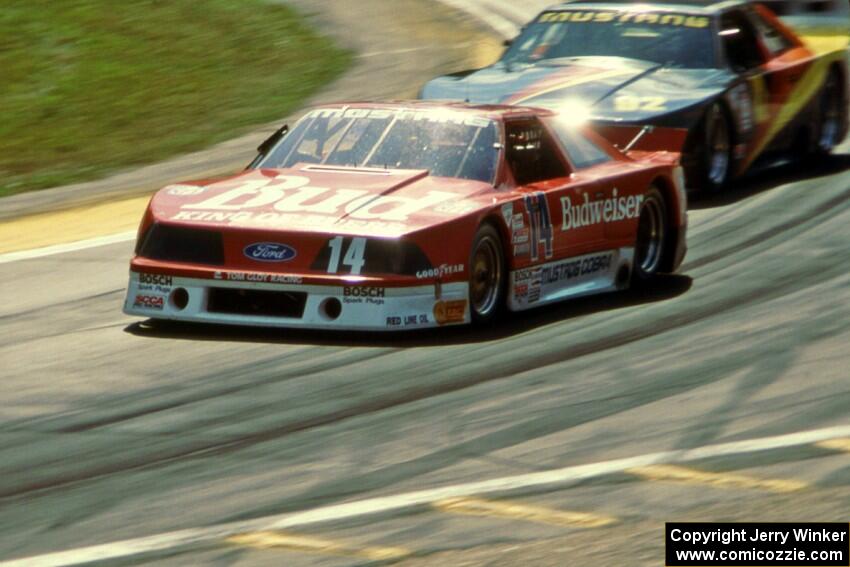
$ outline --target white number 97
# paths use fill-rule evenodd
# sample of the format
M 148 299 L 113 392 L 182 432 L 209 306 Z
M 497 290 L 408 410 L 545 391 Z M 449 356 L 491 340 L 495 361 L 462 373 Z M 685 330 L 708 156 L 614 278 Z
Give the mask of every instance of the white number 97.
M 338 273 L 340 265 L 340 259 L 342 258 L 342 263 L 350 268 L 349 273 L 352 275 L 360 275 L 362 271 L 365 261 L 366 238 L 360 237 L 352 238 L 344 257 L 342 257 L 345 240 L 342 236 L 338 236 L 329 241 L 329 245 L 331 252 L 328 268 L 328 273 L 334 274 Z

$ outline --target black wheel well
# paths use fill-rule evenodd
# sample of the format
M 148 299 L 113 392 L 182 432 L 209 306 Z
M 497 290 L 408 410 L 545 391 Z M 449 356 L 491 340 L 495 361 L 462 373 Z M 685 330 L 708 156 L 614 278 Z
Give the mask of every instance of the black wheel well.
M 843 95 L 847 98 L 847 94 L 848 79 L 847 72 L 846 68 L 836 62 L 832 63 L 829 69 L 829 74 L 834 74 L 838 76 L 842 90 Z
M 475 232 L 476 236 L 485 227 L 491 228 L 499 237 L 502 256 L 502 275 L 499 294 L 501 296 L 493 313 L 490 318 L 491 321 L 495 318 L 499 317 L 501 313 L 508 309 L 509 301 L 508 295 L 510 274 L 512 269 L 513 255 L 509 253 L 508 245 L 510 247 L 511 240 L 504 225 L 502 218 L 494 211 L 493 211 L 480 220 Z M 473 313 L 473 323 L 480 323 L 481 321 L 476 321 L 470 297 L 470 312 Z M 470 264 L 468 268 L 471 274 L 472 267 L 470 254 Z M 475 236 L 473 236 L 472 243 L 474 247 Z
M 810 118 L 798 126 L 796 133 L 795 150 L 804 154 L 809 154 L 816 148 L 821 107 L 822 97 L 830 80 L 836 78 L 841 92 L 842 106 L 841 136 L 842 140 L 847 134 L 847 114 L 850 103 L 850 92 L 848 92 L 848 80 L 845 67 L 837 63 L 833 63 L 827 70 L 826 77 L 819 93 L 808 106 L 806 112 Z
M 843 118 L 842 133 L 845 137 L 847 134 L 847 119 L 848 107 L 850 104 L 850 91 L 848 87 L 850 84 L 850 79 L 847 68 L 836 62 L 831 65 L 828 72 L 831 75 L 837 76 L 842 95 L 843 104 L 841 105 L 843 110 Z
M 794 140 L 792 148 L 795 155 L 805 155 L 811 153 L 817 142 L 818 128 L 822 96 L 831 77 L 837 77 L 843 103 L 842 108 L 846 116 L 848 104 L 850 104 L 850 96 L 848 96 L 847 81 L 845 70 L 840 64 L 834 63 L 827 69 L 825 81 L 819 92 L 807 106 L 804 112 L 807 118 L 793 129 Z M 842 123 L 847 123 L 845 118 Z
M 667 226 L 670 227 L 665 237 L 665 250 L 661 270 L 663 272 L 672 272 L 676 253 L 676 246 L 681 228 L 676 226 L 676 216 L 678 212 L 673 206 L 676 201 L 676 190 L 671 180 L 663 176 L 659 176 L 654 180 L 650 186 L 658 189 L 661 194 L 664 201 L 667 219 Z
M 726 119 L 729 126 L 729 131 L 733 142 L 737 142 L 739 134 L 737 130 L 735 122 L 733 119 L 731 110 L 728 104 L 723 97 L 718 97 L 709 104 L 707 104 L 696 123 L 696 127 L 692 129 L 690 134 L 686 140 L 685 147 L 690 150 L 696 142 L 704 142 L 698 138 L 705 135 L 705 127 L 709 112 L 714 106 L 718 106 Z
M 505 267 L 509 272 L 513 267 L 513 255 L 509 249 L 511 241 L 511 236 L 504 224 L 503 220 L 494 213 L 492 213 L 482 219 L 475 233 L 486 225 L 490 225 L 499 234 L 501 241 L 501 245 Z
M 715 100 L 714 104 L 718 106 L 726 119 L 729 129 L 730 141 L 733 148 L 739 141 L 739 133 L 737 130 L 737 125 L 733 118 L 731 109 L 726 101 L 722 97 Z
M 706 127 L 708 114 L 715 105 L 719 107 L 728 125 L 730 138 L 730 145 L 734 148 L 739 142 L 739 133 L 730 108 L 727 102 L 720 96 L 706 105 L 695 126 L 690 132 L 686 139 L 682 149 L 683 157 L 683 163 L 689 187 L 693 185 L 695 178 L 699 177 L 699 172 L 702 165 L 699 157 L 702 153 L 707 137 Z M 731 156 L 734 163 L 734 151 Z

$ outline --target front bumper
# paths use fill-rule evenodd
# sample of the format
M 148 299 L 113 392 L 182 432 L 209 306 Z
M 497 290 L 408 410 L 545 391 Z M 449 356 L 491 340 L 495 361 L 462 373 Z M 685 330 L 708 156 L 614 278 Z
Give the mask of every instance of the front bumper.
M 468 284 L 462 282 L 443 284 L 432 283 L 413 287 L 381 287 L 342 282 L 337 285 L 309 285 L 298 283 L 274 283 L 192 278 L 143 273 L 131 271 L 124 312 L 129 315 L 165 320 L 228 325 L 334 330 L 393 331 L 432 328 L 469 323 Z M 296 280 L 283 277 L 276 281 L 288 282 Z

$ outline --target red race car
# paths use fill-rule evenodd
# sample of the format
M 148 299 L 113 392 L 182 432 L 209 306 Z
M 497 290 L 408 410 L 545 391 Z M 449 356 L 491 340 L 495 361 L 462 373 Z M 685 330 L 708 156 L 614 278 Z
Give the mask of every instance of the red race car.
M 504 308 L 519 311 L 565 299 L 627 288 L 630 284 L 648 282 L 659 273 L 676 271 L 684 257 L 687 216 L 682 171 L 676 164 L 677 155 L 661 152 L 628 156 L 565 116 L 530 108 L 413 102 L 409 103 L 334 105 L 309 111 L 289 133 L 284 127 L 260 147 L 260 155 L 243 174 L 222 180 L 166 186 L 154 196 L 141 224 L 124 312 L 154 319 L 246 325 L 349 330 L 405 330 L 492 321 Z

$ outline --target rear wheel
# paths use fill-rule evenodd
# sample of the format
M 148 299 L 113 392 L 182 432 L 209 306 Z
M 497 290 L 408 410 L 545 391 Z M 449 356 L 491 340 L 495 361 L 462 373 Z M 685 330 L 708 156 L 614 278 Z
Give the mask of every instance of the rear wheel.
M 667 234 L 668 230 L 667 206 L 662 194 L 657 188 L 652 187 L 647 193 L 641 206 L 636 239 L 632 284 L 639 286 L 648 282 L 657 276 L 663 264 L 668 242 Z
M 819 112 L 819 117 L 813 153 L 817 156 L 827 156 L 839 144 L 844 110 L 842 104 L 843 94 L 839 78 L 836 73 L 831 73 L 820 99 Z
M 469 294 L 471 315 L 473 323 L 488 323 L 493 321 L 501 311 L 504 301 L 504 291 L 506 287 L 506 270 L 500 237 L 498 232 L 492 225 L 484 224 L 477 232 L 471 251 L 469 267 Z

